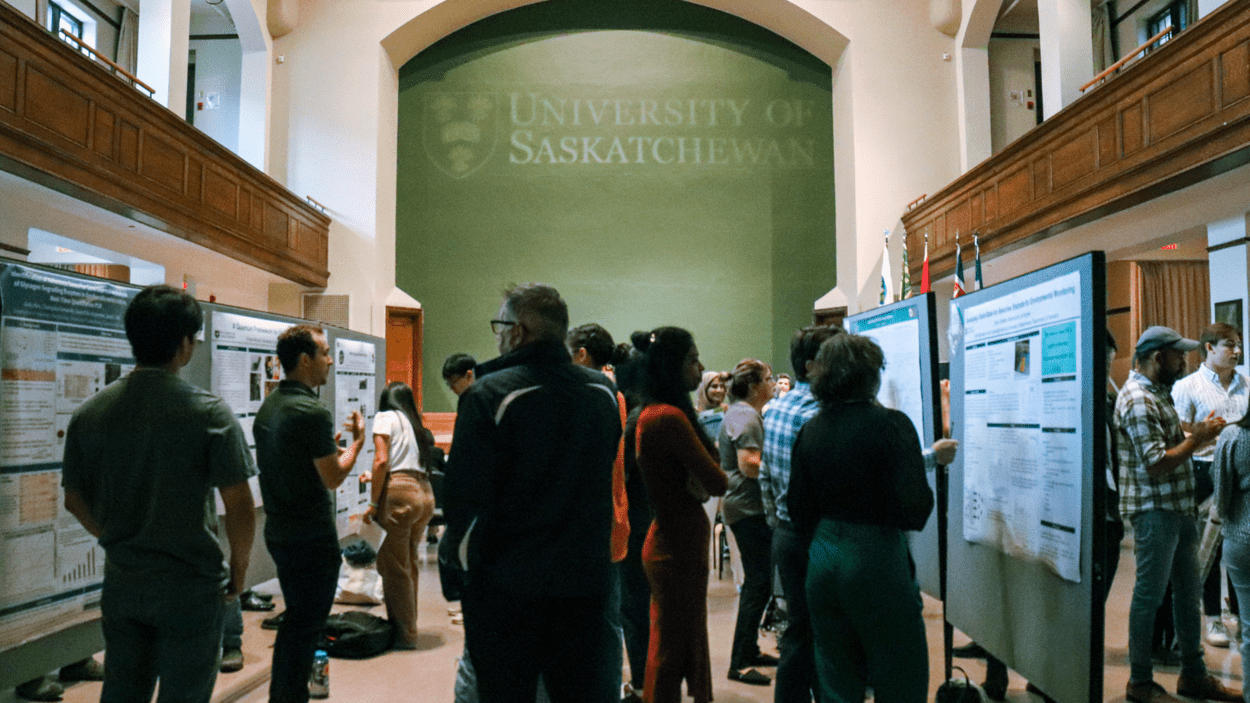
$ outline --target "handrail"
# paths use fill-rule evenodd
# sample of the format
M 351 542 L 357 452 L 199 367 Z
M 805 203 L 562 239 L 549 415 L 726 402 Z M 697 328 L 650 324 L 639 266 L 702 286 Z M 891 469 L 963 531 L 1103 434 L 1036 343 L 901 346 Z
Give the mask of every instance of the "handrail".
M 910 210 L 917 205 L 923 201 L 927 199 L 927 194 L 922 194 L 921 196 L 907 204 L 905 207 L 905 212 Z
M 65 29 L 61 29 L 60 34 L 65 38 L 69 39 L 81 49 L 85 49 L 95 58 L 112 68 L 115 73 L 120 73 L 126 79 L 149 93 L 149 97 L 154 97 L 154 89 L 150 87 L 118 64 L 111 60 L 83 41 Z
M 1141 45 L 1135 50 L 1123 57 L 1100 73 L 1079 89 L 1082 93 L 1118 69 L 1166 35 L 1172 33 L 1173 27 L 1170 25 L 1164 29 Z
M 312 205 L 317 208 L 320 212 L 324 214 L 326 210 L 325 206 L 314 199 L 310 196 L 305 196 L 306 200 Z

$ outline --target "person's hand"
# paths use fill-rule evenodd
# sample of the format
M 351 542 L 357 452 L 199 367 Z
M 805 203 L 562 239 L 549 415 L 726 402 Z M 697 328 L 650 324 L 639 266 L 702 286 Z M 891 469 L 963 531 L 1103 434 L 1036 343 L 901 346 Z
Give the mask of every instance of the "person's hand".
M 956 457 L 959 444 L 958 440 L 948 439 L 939 439 L 932 446 L 937 464 L 946 466 L 952 464 Z
M 364 419 L 359 411 L 353 411 L 344 425 L 344 428 L 350 431 L 353 437 L 353 442 L 363 442 L 365 431 L 365 426 Z
M 368 525 L 372 524 L 377 510 L 375 506 L 371 506 L 367 508 L 362 517 L 364 524 Z
M 1225 426 L 1226 422 L 1223 418 L 1215 416 L 1215 412 L 1213 410 L 1204 421 L 1194 424 L 1191 434 L 1199 445 L 1205 444 L 1217 438 Z

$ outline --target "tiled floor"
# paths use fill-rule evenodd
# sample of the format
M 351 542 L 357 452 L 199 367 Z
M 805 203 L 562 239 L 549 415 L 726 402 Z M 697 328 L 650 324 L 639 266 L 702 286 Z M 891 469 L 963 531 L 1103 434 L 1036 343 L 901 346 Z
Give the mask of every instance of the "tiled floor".
M 421 647 L 415 651 L 391 652 L 373 659 L 361 661 L 333 660 L 331 664 L 331 701 L 410 701 L 451 703 L 456 659 L 463 650 L 463 627 L 452 625 L 441 596 L 434 564 L 428 560 L 421 582 Z M 715 700 L 721 703 L 772 703 L 773 687 L 754 687 L 725 679 L 736 610 L 736 592 L 728 575 L 721 581 L 712 573 L 709 590 L 709 619 L 715 680 Z M 1120 703 L 1128 676 L 1127 653 L 1127 613 L 1132 588 L 1133 560 L 1128 541 L 1107 610 L 1105 700 Z M 269 614 L 247 613 L 244 671 L 219 676 L 214 702 L 262 703 L 267 700 L 267 674 L 273 633 L 259 629 L 259 621 Z M 940 604 L 926 598 L 925 610 L 930 654 L 930 689 L 936 690 L 942 670 Z M 1207 648 L 1208 667 L 1240 686 L 1240 657 L 1235 650 Z M 70 703 L 97 702 L 100 684 L 85 683 L 72 685 L 64 699 Z M 1012 673 L 1008 700 L 1017 703 L 1039 700 L 1025 693 L 1025 681 Z M 1156 679 L 1170 690 L 1174 690 L 1177 668 L 1156 670 Z M 984 665 L 978 661 L 959 661 L 979 683 L 984 678 Z M 0 695 L 0 703 L 13 701 L 11 690 Z M 956 645 L 967 639 L 956 633 Z

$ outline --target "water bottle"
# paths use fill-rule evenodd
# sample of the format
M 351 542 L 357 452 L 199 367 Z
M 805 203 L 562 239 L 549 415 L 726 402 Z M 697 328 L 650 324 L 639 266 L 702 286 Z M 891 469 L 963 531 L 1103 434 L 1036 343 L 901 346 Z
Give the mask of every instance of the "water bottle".
M 316 650 L 309 684 L 310 698 L 315 699 L 325 699 L 329 697 L 329 658 L 327 652 L 323 650 Z

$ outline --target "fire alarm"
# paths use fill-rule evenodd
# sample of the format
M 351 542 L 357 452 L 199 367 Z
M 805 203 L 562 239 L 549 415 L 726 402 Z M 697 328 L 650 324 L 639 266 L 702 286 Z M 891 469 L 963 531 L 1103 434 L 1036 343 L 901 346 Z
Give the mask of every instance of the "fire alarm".
M 204 103 L 202 102 L 197 102 L 197 106 L 196 109 L 201 112 L 204 108 Z
M 1029 109 L 1033 109 L 1034 107 L 1034 102 L 1032 101 L 1028 101 L 1027 104 L 1027 108 Z

